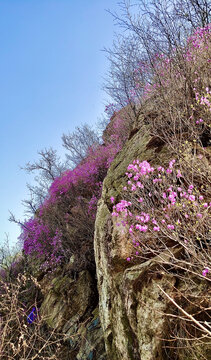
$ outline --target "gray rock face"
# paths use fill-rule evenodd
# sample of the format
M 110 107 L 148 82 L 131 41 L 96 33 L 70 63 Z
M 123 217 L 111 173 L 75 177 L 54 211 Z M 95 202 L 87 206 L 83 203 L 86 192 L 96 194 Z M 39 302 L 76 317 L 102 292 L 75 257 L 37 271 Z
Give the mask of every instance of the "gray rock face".
M 43 283 L 44 300 L 40 310 L 42 315 L 49 326 L 64 335 L 66 350 L 62 360 L 107 360 L 106 356 L 102 329 L 100 323 L 99 312 L 97 304 L 97 297 L 96 286 L 89 272 L 87 271 L 83 271 L 78 274 L 78 277 L 74 279 L 67 275 L 59 274 L 50 281 Z
M 162 360 L 169 359 L 164 348 L 164 341 L 169 335 L 169 330 L 167 322 L 168 314 L 172 312 L 172 302 L 162 293 L 161 288 L 173 298 L 176 285 L 182 291 L 183 284 L 177 284 L 174 274 L 163 272 L 159 266 L 160 257 L 155 257 L 140 264 L 127 262 L 126 258 L 131 254 L 132 245 L 124 228 L 120 226 L 115 226 L 116 218 L 112 218 L 112 205 L 109 197 L 114 196 L 116 203 L 122 199 L 122 190 L 126 183 L 125 173 L 128 165 L 135 159 L 150 161 L 152 165 L 168 164 L 170 155 L 168 149 L 152 138 L 146 128 L 137 132 L 126 144 L 123 149 L 117 156 L 112 164 L 104 181 L 102 196 L 99 202 L 95 227 L 95 237 L 94 242 L 98 284 L 100 317 L 105 340 L 106 351 L 109 360 Z M 186 360 L 193 360 L 193 357 L 184 356 L 182 349 L 175 359 Z M 200 357 L 196 359 L 208 359 L 206 353 L 204 357 Z M 122 219 L 118 217 L 118 224 Z M 177 248 L 179 254 L 181 249 Z

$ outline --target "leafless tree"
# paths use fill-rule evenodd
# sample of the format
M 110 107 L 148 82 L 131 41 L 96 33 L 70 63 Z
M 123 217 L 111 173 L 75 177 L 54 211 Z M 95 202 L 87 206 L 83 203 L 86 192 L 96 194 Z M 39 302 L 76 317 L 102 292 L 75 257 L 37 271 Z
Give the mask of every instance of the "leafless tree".
M 73 167 L 77 166 L 80 162 L 84 160 L 88 153 L 89 148 L 99 144 L 100 140 L 98 133 L 91 128 L 88 124 L 84 124 L 81 126 L 76 128 L 74 132 L 66 134 L 63 134 L 62 138 L 63 144 L 63 145 L 68 152 L 66 155 L 68 161 L 72 167 Z
M 183 44 L 189 32 L 194 28 L 207 25 L 210 21 L 211 15 L 211 4 L 210 0 L 153 0 L 149 1 L 145 0 L 132 1 L 128 0 L 124 0 L 120 2 L 120 15 L 112 13 L 116 24 L 122 28 L 127 32 L 132 32 L 137 40 L 142 44 L 142 51 L 146 51 L 148 55 L 159 51 L 170 53 L 176 46 L 178 47 Z
M 47 195 L 48 190 L 51 183 L 67 169 L 67 164 L 61 161 L 60 157 L 57 154 L 56 150 L 49 148 L 50 149 L 45 148 L 44 150 L 38 151 L 39 159 L 33 162 L 28 162 L 22 169 L 29 173 L 36 173 L 35 180 L 35 185 L 27 184 L 27 187 L 29 191 L 29 199 L 23 200 L 23 203 L 25 207 L 27 214 L 34 214 L 38 208 L 43 202 Z
M 24 168 L 23 169 L 30 173 L 35 171 L 39 171 L 42 177 L 46 183 L 51 182 L 65 170 L 64 165 L 60 160 L 60 159 L 57 154 L 56 150 L 55 150 L 51 148 L 47 149 L 45 148 L 44 150 L 38 151 L 38 155 L 40 156 L 40 160 L 33 162 L 35 163 L 28 162 Z
M 140 45 L 136 38 L 131 34 L 127 36 L 118 36 L 113 44 L 113 48 L 104 49 L 105 52 L 110 63 L 110 68 L 107 74 L 103 88 L 106 92 L 113 100 L 121 108 L 128 106 L 133 114 L 133 116 L 137 117 L 138 113 L 137 103 L 140 103 L 143 92 L 145 81 L 144 77 L 147 73 L 137 74 L 137 73 L 141 63 L 146 63 L 141 53 Z M 139 75 L 139 85 L 137 88 L 137 75 Z
M 207 0 L 180 0 L 175 2 L 175 11 L 178 17 L 179 17 L 185 21 L 186 23 L 189 22 L 193 28 L 199 27 L 203 27 L 210 23 L 211 19 L 211 2 Z

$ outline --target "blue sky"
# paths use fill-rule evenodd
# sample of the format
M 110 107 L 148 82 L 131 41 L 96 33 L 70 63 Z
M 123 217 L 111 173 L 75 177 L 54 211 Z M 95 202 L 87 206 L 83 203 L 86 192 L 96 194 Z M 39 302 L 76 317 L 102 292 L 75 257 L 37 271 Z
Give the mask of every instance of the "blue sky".
M 26 162 L 37 159 L 37 151 L 50 146 L 54 147 L 62 154 L 61 139 L 62 134 L 74 130 L 74 127 L 85 122 L 93 125 L 103 112 L 106 96 L 101 89 L 104 75 L 108 69 L 108 63 L 105 55 L 101 49 L 112 45 L 115 28 L 112 18 L 105 10 L 109 8 L 113 11 L 118 9 L 117 0 L 0 0 L 0 130 L 0 167 L 1 171 L 0 182 L 0 244 L 5 237 L 4 233 L 8 233 L 12 244 L 16 241 L 20 231 L 17 225 L 8 222 L 9 210 L 13 211 L 17 217 L 23 219 L 24 208 L 21 203 L 22 199 L 27 198 L 26 182 L 30 182 L 29 176 L 20 169 Z

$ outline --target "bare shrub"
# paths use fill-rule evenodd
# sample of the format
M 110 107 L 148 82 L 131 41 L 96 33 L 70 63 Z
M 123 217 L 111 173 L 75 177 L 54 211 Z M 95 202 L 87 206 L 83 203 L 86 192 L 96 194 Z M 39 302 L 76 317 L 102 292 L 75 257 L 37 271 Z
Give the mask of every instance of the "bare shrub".
M 40 316 L 39 309 L 41 299 L 39 293 L 39 285 L 35 278 L 19 274 L 17 278 L 16 282 L 0 282 L 0 337 L 0 357 L 2 360 L 27 359 L 42 359 L 55 360 L 60 359 L 61 341 L 62 338 L 60 334 L 56 334 L 53 330 L 48 328 L 43 317 Z M 34 315 L 29 316 L 32 310 L 34 308 Z

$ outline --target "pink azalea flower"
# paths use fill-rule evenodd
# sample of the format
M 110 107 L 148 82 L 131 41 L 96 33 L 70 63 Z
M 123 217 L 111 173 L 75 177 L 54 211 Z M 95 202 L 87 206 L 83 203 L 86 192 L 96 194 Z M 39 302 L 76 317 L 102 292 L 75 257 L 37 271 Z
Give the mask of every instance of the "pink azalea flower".
M 177 178 L 181 177 L 182 175 L 180 171 L 181 170 L 177 170 Z
M 202 214 L 200 212 L 199 214 L 198 212 L 197 217 L 202 218 Z
M 158 226 L 154 226 L 153 229 L 155 231 L 160 231 L 160 227 Z
M 210 269 L 206 268 L 202 271 L 202 275 L 204 276 L 208 275 L 206 274 L 209 273 L 209 270 Z

